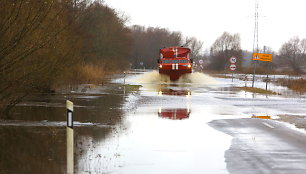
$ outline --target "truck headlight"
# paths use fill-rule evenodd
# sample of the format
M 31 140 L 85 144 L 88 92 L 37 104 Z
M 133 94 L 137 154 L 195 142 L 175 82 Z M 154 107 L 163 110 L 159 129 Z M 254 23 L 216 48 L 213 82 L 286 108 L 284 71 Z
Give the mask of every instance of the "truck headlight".
M 191 64 L 188 64 L 188 68 L 191 68 Z
M 162 68 L 162 65 L 160 63 L 159 68 Z

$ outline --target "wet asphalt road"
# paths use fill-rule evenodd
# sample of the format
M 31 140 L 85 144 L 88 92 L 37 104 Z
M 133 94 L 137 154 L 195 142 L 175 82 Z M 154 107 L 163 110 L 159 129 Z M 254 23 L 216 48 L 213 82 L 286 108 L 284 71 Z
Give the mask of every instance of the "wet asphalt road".
M 33 97 L 18 106 L 11 119 L 0 123 L 0 173 L 65 173 L 66 166 L 65 155 L 65 99 L 75 102 L 75 173 L 86 174 L 157 174 L 190 174 L 201 173 L 216 174 L 231 173 L 236 174 L 289 173 L 306 173 L 305 122 L 306 105 L 305 97 L 296 95 L 268 96 L 241 91 L 235 87 L 246 84 L 236 79 L 231 83 L 231 79 L 213 78 L 196 72 L 192 75 L 174 83 L 161 78 L 157 72 L 148 72 L 137 74 L 128 74 L 125 80 L 120 77 L 106 84 L 98 86 L 91 86 L 85 85 L 68 94 Z M 263 116 L 270 119 L 260 119 L 255 116 Z M 277 85 L 268 87 L 277 90 Z M 300 129 L 294 128 L 293 124 L 297 125 Z M 125 81 L 126 85 L 121 84 Z
M 230 148 L 225 153 L 225 161 L 227 165 L 227 169 L 229 173 L 240 174 L 248 174 L 271 173 L 279 174 L 286 173 L 303 174 L 306 170 L 306 138 L 305 133 L 293 130 L 287 126 L 280 122 L 257 119 L 246 118 L 242 119 L 215 120 L 209 123 L 209 125 L 233 137 Z

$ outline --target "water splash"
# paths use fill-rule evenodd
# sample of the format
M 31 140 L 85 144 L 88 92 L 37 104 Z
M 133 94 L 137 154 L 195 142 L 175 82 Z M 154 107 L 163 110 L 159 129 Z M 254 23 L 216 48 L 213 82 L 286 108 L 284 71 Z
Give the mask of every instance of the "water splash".
M 159 72 L 155 71 L 151 71 L 153 72 L 147 72 L 143 74 L 138 75 L 134 78 L 129 80 L 131 81 L 130 82 L 136 83 L 149 84 L 187 84 L 185 83 L 192 84 L 211 85 L 215 85 L 219 83 L 210 76 L 202 73 L 197 72 L 183 75 L 176 81 L 171 81 L 169 76 L 163 74 L 159 74 Z
M 219 83 L 214 79 L 214 78 L 210 76 L 199 72 L 195 72 L 195 73 L 186 74 L 181 76 L 178 81 L 178 83 L 186 83 L 199 84 L 214 85 Z
M 156 84 L 171 83 L 170 77 L 166 75 L 160 74 L 156 71 L 151 71 L 153 72 L 147 72 L 143 74 L 138 75 L 135 80 L 139 83 Z

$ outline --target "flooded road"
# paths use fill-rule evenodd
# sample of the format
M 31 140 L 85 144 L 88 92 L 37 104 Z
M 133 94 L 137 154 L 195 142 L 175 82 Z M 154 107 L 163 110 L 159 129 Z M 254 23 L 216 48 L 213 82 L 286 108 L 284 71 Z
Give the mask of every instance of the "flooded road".
M 93 174 L 108 173 L 112 174 L 157 173 L 260 173 L 306 173 L 306 151 L 302 148 L 306 146 L 305 127 L 305 98 L 287 95 L 275 96 L 268 96 L 241 91 L 234 87 L 245 85 L 243 81 L 220 78 L 213 78 L 204 74 L 196 73 L 184 77 L 175 83 L 171 83 L 167 77 L 161 76 L 156 72 L 130 73 L 125 78 L 119 77 L 106 84 L 97 86 L 83 85 L 69 93 L 64 92 L 60 95 L 32 96 L 15 108 L 14 113 L 5 121 L 0 121 L 0 173 L 66 173 L 66 167 L 65 100 L 69 99 L 75 103 L 75 173 Z M 298 125 L 299 129 L 292 124 Z

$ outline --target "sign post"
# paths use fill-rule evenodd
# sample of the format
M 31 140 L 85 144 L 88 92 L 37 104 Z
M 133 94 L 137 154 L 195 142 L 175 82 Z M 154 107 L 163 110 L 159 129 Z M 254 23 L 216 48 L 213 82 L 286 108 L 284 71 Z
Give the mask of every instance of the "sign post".
M 73 123 L 73 104 L 71 101 L 67 100 L 66 102 L 67 114 L 67 121 L 66 134 L 67 152 L 67 174 L 73 174 L 74 172 L 74 158 L 73 153 L 74 155 L 74 140 Z
M 231 63 L 230 67 L 229 67 L 232 72 L 232 83 L 233 81 L 233 73 L 236 69 L 236 64 L 235 63 L 237 62 L 237 58 L 233 56 L 233 57 L 230 58 L 230 63 Z
M 257 63 L 257 61 L 255 61 L 253 72 L 252 85 L 252 89 L 254 87 L 255 75 Z
M 255 75 L 256 68 L 257 62 L 258 61 L 272 62 L 272 54 L 257 53 L 253 53 L 252 56 L 252 60 L 256 61 L 255 62 L 253 75 L 252 88 L 254 87 Z M 267 89 L 267 82 L 266 83 L 266 91 Z M 268 82 L 268 73 L 267 75 L 267 80 Z
M 271 64 L 272 63 L 268 62 L 268 68 L 267 75 L 266 79 L 267 77 L 266 82 L 266 90 L 268 90 L 269 74 L 269 73 L 271 69 Z

